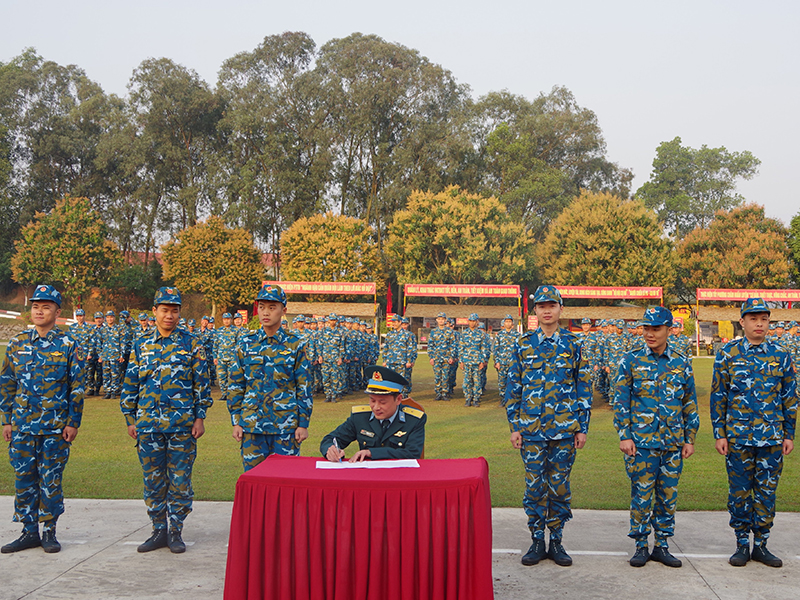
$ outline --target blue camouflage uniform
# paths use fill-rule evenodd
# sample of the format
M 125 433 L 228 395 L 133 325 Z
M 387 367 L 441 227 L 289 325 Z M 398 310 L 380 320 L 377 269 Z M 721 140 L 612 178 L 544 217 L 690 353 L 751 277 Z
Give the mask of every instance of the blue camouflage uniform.
M 409 358 L 406 363 L 411 366 L 405 366 L 403 371 L 400 371 L 404 376 L 408 382 L 408 386 L 404 390 L 404 395 L 408 397 L 411 393 L 413 385 L 412 374 L 413 368 L 418 356 L 418 346 L 416 336 L 410 329 L 399 329 L 405 335 L 405 345 Z M 401 317 L 402 324 L 410 325 L 410 320 L 406 317 Z
M 244 336 L 237 348 L 230 378 L 228 407 L 231 415 L 232 425 L 243 427 L 241 453 L 245 472 L 252 469 L 271 454 L 299 455 L 300 443 L 294 435 L 297 428 L 308 428 L 313 406 L 310 384 L 310 364 L 307 357 L 304 339 L 299 332 L 288 332 L 280 328 L 271 337 L 262 327 Z M 279 286 L 265 285 L 259 293 L 257 300 L 285 301 L 285 295 Z
M 483 357 L 483 367 L 479 369 L 480 377 L 480 383 L 481 397 L 484 395 L 487 382 L 487 374 L 488 364 L 493 352 L 493 342 L 491 337 L 486 330 L 486 325 L 481 321 L 478 325 L 478 329 L 484 334 L 485 340 Z
M 124 352 L 124 331 L 118 322 L 111 325 L 107 323 L 101 328 L 100 333 L 102 337 L 101 356 L 103 368 L 103 374 L 104 388 L 106 392 L 106 397 L 112 397 L 119 392 L 120 368 Z M 110 310 L 106 313 L 106 317 L 115 316 L 115 312 Z
M 659 355 L 649 348 L 635 350 L 623 356 L 615 383 L 614 424 L 621 440 L 632 440 L 635 445 L 635 456 L 625 455 L 626 472 L 631 480 L 630 537 L 634 539 L 638 548 L 647 548 L 651 525 L 655 532 L 655 546 L 666 548 L 673 533 L 678 484 L 682 469 L 682 449 L 685 444 L 693 445 L 699 425 L 695 385 L 691 360 L 667 343 L 666 349 Z M 645 311 L 645 323 L 651 326 L 668 326 L 672 314 L 664 307 L 653 307 Z
M 428 354 L 433 367 L 435 400 L 449 400 L 447 380 L 449 373 L 450 365 L 456 360 L 456 342 L 453 330 L 445 325 L 431 330 L 428 341 Z M 439 313 L 436 318 L 446 318 L 445 313 Z
M 75 342 L 85 365 L 93 350 L 93 342 L 92 337 L 94 332 L 95 326 L 84 321 L 82 324 L 76 322 L 70 326 L 67 333 L 71 339 Z M 85 315 L 84 309 L 77 309 L 76 315 Z M 84 390 L 86 390 L 86 382 L 84 379 Z M 86 375 L 86 371 L 84 368 L 84 378 Z
M 80 428 L 84 399 L 84 359 L 75 340 L 55 326 L 41 337 L 35 328 L 24 331 L 13 337 L 9 342 L 0 372 L 0 425 L 12 427 L 9 453 L 11 465 L 15 473 L 15 510 L 13 521 L 23 523 L 24 532 L 38 536 L 38 523 L 42 521 L 45 532 L 55 533 L 56 520 L 64 511 L 62 488 L 62 474 L 68 458 L 71 444 L 64 438 L 65 428 Z M 46 300 L 61 306 L 61 296 L 51 285 L 38 285 L 31 299 L 33 302 Z
M 728 439 L 726 462 L 729 484 L 728 509 L 731 516 L 729 525 L 734 529 L 738 546 L 749 545 L 749 533 L 753 531 L 755 547 L 765 546 L 774 519 L 776 492 L 783 465 L 782 445 L 784 440 L 794 440 L 797 410 L 795 373 L 791 358 L 786 350 L 768 338 L 759 344 L 751 344 L 747 337 L 727 343 L 719 352 L 715 359 L 710 400 L 714 439 Z M 751 298 L 742 305 L 742 316 L 751 312 L 770 312 L 761 298 Z
M 120 406 L 128 427 L 135 426 L 139 458 L 143 469 L 144 499 L 154 532 L 166 529 L 179 535 L 186 517 L 191 512 L 193 496 L 191 477 L 196 454 L 197 441 L 192 432 L 196 419 L 204 419 L 213 402 L 209 390 L 207 360 L 204 348 L 195 335 L 177 327 L 168 336 L 163 337 L 157 327 L 150 336 L 138 339 L 134 346 L 121 397 Z M 162 304 L 181 305 L 180 292 L 175 288 L 163 287 L 156 292 L 154 307 Z
M 502 328 L 495 336 L 494 351 L 494 365 L 497 371 L 498 377 L 498 384 L 501 406 L 505 406 L 505 393 L 507 385 L 507 379 L 511 358 L 519 333 L 515 330 L 508 331 Z M 506 315 L 504 321 L 509 320 L 513 321 L 512 315 Z
M 124 380 L 134 339 L 136 337 L 134 328 L 134 324 L 130 322 L 130 313 L 126 310 L 120 311 L 120 321 L 118 325 L 120 330 L 120 336 L 122 352 L 122 360 L 119 366 L 118 376 L 117 391 L 121 388 Z
M 458 353 L 460 362 L 464 371 L 463 388 L 465 399 L 465 406 L 479 406 L 481 395 L 481 382 L 479 364 L 485 359 L 487 342 L 485 333 L 476 327 L 474 329 L 468 328 L 462 331 L 460 335 Z M 478 315 L 473 312 L 469 317 L 469 321 L 478 321 Z
M 457 374 L 459 363 L 460 332 L 455 329 L 455 320 L 452 318 L 448 318 L 448 327 L 450 327 L 453 332 L 455 343 L 455 360 L 450 366 L 448 376 L 448 397 L 452 397 L 453 395 L 457 380 Z
M 383 358 L 385 366 L 402 375 L 409 382 L 409 386 L 402 391 L 406 396 L 410 391 L 411 381 L 409 373 L 410 369 L 405 365 L 414 363 L 417 357 L 416 341 L 413 335 L 410 331 L 398 328 L 390 331 L 386 334 L 383 351 Z M 399 317 L 394 316 L 393 320 L 396 322 L 400 320 Z
M 213 348 L 213 355 L 216 365 L 217 377 L 223 401 L 227 399 L 228 382 L 230 370 L 232 369 L 236 354 L 236 347 L 239 335 L 239 328 L 231 325 L 222 327 L 216 331 Z M 222 319 L 232 319 L 231 313 L 224 313 Z
M 564 525 L 572 516 L 571 509 L 570 472 L 576 456 L 575 435 L 588 433 L 592 399 L 588 366 L 581 356 L 579 343 L 576 337 L 566 329 L 560 328 L 547 338 L 541 328 L 523 334 L 515 345 L 511 360 L 506 391 L 506 410 L 512 434 L 519 432 L 522 438 L 521 454 L 526 470 L 526 489 L 523 502 L 533 540 L 544 540 L 545 525 L 549 528 L 551 543 L 560 543 Z M 561 303 L 560 293 L 552 286 L 540 286 L 535 295 L 535 303 L 554 301 Z
M 318 343 L 318 355 L 322 361 L 321 366 L 324 393 L 326 402 L 336 402 L 341 398 L 343 385 L 343 372 L 342 367 L 345 348 L 345 344 L 342 332 L 338 326 L 338 317 L 334 314 L 329 314 L 325 321 L 333 323 L 333 328 L 326 325 L 320 333 Z
M 85 389 L 86 395 L 93 395 L 100 392 L 103 385 L 103 366 L 100 361 L 103 341 L 102 330 L 105 325 L 102 312 L 96 312 L 94 315 L 95 322 L 92 326 L 89 342 L 89 351 L 87 355 L 85 370 Z M 99 319 L 101 324 L 96 324 Z

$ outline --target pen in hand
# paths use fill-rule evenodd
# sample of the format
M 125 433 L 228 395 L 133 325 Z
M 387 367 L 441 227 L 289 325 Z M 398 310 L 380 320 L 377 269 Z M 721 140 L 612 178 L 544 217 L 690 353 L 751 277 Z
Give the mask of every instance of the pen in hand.
M 339 454 L 341 451 L 340 447 L 339 447 L 337 439 L 334 436 L 333 441 L 333 445 L 337 452 L 337 455 L 339 455 L 338 462 L 341 463 L 342 461 L 341 455 Z

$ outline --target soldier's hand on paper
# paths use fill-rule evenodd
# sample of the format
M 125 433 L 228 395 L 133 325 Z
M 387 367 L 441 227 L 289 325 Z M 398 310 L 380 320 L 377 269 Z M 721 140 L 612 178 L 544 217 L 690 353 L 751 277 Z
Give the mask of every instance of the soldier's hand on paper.
M 334 462 L 338 462 L 344 458 L 345 454 L 343 450 L 338 449 L 332 444 L 328 449 L 326 453 L 326 457 L 328 461 Z
M 371 451 L 368 449 L 365 449 L 357 451 L 349 460 L 350 463 L 361 462 L 368 458 L 371 458 Z

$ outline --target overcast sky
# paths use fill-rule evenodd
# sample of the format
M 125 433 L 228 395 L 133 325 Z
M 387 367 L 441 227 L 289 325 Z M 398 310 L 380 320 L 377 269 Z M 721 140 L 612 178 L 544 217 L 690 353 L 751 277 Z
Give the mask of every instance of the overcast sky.
M 469 84 L 475 97 L 503 88 L 531 99 L 559 84 L 571 89 L 580 105 L 595 111 L 606 139 L 609 159 L 635 171 L 634 190 L 648 179 L 657 145 L 678 136 L 693 148 L 723 146 L 730 151 L 749 150 L 762 161 L 759 175 L 738 187 L 747 200 L 765 206 L 767 215 L 787 222 L 800 211 L 800 200 L 791 173 L 798 171 L 797 144 L 800 139 L 800 3 L 787 1 L 704 0 L 659 2 L 647 0 L 567 1 L 512 0 L 445 2 L 438 0 L 408 0 L 392 3 L 352 0 L 275 2 L 235 0 L 153 1 L 126 2 L 77 0 L 1 0 L 0 61 L 5 62 L 32 46 L 47 60 L 80 66 L 108 92 L 124 95 L 132 70 L 148 57 L 167 57 L 196 71 L 213 87 L 221 62 L 239 52 L 253 50 L 266 36 L 289 31 L 305 31 L 318 45 L 359 31 L 416 49 L 431 60 L 450 70 L 459 82 Z

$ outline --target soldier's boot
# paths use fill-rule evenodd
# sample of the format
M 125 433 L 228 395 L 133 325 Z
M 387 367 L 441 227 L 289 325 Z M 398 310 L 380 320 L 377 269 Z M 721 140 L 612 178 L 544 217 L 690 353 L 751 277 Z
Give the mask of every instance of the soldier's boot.
M 56 531 L 55 524 L 51 526 L 46 526 L 42 532 L 41 541 L 41 545 L 45 553 L 58 553 L 61 549 L 61 545 L 56 538 Z
M 547 556 L 559 566 L 571 566 L 573 562 L 571 557 L 568 555 L 563 546 L 560 539 L 553 540 L 551 537 Z
M 547 557 L 547 553 L 545 549 L 545 544 L 544 540 L 538 539 L 533 539 L 533 542 L 528 551 L 521 559 L 521 563 L 526 566 L 530 566 L 538 564 L 539 562 Z
M 41 541 L 38 530 L 27 531 L 23 531 L 21 536 L 16 540 L 3 546 L 0 549 L 0 553 L 13 553 L 24 550 L 41 546 Z
M 186 551 L 186 546 L 182 539 L 180 531 L 174 530 L 170 530 L 168 537 L 168 547 L 172 553 L 182 553 Z
M 112 396 L 110 392 L 107 391 L 105 395 L 104 394 L 104 399 L 111 399 Z
M 767 549 L 766 544 L 759 545 L 754 545 L 751 557 L 754 561 L 760 562 L 768 566 L 778 568 L 782 567 L 782 560 L 773 554 Z
M 647 563 L 650 558 L 650 554 L 649 550 L 647 546 L 641 546 L 636 548 L 634 555 L 630 558 L 629 563 L 632 567 L 643 567 Z
M 659 562 L 668 567 L 679 568 L 682 566 L 682 561 L 671 554 L 666 546 L 656 546 L 651 554 L 650 559 L 654 561 Z
M 149 552 L 158 549 L 163 548 L 168 546 L 168 537 L 167 530 L 164 528 L 154 530 L 150 538 L 148 538 L 145 542 L 138 546 L 137 551 L 141 553 Z
M 729 559 L 729 563 L 733 566 L 738 567 L 745 566 L 750 559 L 750 551 L 748 543 L 738 543 L 737 548 L 735 552 Z

